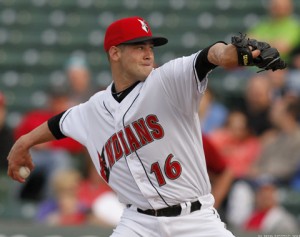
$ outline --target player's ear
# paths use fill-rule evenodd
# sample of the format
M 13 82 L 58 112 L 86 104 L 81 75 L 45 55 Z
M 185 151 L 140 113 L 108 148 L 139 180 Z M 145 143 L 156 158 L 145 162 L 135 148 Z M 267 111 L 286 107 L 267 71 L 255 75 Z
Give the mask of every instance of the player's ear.
M 121 55 L 121 51 L 119 47 L 113 46 L 109 49 L 109 51 L 108 52 L 110 60 L 113 61 L 118 61 L 118 59 L 119 59 Z

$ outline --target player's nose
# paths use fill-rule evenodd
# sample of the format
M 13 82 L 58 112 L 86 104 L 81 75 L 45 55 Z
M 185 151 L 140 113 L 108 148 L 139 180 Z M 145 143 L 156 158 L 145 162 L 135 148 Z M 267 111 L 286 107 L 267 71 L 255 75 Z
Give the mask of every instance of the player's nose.
M 147 47 L 144 52 L 144 59 L 149 59 L 147 60 L 152 59 L 153 59 L 154 55 L 153 53 L 153 49 L 151 47 Z

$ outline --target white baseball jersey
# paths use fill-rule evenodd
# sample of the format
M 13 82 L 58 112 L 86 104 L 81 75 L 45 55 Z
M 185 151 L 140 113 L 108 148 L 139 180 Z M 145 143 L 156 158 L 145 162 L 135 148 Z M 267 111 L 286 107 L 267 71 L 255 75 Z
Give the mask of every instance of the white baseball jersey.
M 99 173 L 109 184 L 117 194 L 121 202 L 125 204 L 132 204 L 142 209 L 158 209 L 184 202 L 194 200 L 198 197 L 209 194 L 211 189 L 205 162 L 198 111 L 199 103 L 207 84 L 207 77 L 200 82 L 195 71 L 195 60 L 198 54 L 194 54 L 190 56 L 175 59 L 153 70 L 145 81 L 138 84 L 133 89 L 120 103 L 115 100 L 111 91 L 112 84 L 104 91 L 98 92 L 87 102 L 74 107 L 65 112 L 60 121 L 60 129 L 63 134 L 76 140 L 86 146 Z

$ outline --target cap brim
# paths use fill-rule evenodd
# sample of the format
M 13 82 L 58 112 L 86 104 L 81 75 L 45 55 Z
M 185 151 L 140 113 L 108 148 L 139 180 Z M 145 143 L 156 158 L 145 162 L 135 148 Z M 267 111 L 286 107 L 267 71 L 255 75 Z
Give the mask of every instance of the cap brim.
M 168 43 L 168 39 L 163 37 L 157 37 L 151 36 L 153 37 L 144 37 L 138 38 L 121 43 L 124 44 L 132 44 L 144 42 L 148 41 L 152 41 L 154 46 L 160 46 L 164 45 Z

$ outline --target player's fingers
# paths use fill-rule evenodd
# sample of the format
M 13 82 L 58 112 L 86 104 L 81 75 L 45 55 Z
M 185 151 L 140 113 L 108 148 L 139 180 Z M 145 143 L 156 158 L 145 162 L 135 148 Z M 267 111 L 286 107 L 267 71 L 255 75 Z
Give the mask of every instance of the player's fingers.
M 23 165 L 29 168 L 31 172 L 33 169 L 34 171 L 35 166 L 31 158 L 30 156 L 28 160 L 29 162 L 25 165 Z
M 12 178 L 14 180 L 18 180 L 18 176 L 17 171 L 18 171 L 20 166 L 13 162 L 9 159 L 8 162 L 9 160 L 8 169 L 8 176 Z
M 24 183 L 26 180 L 20 176 L 19 171 L 19 169 L 15 169 L 9 168 L 7 173 L 9 177 L 13 178 L 12 179 L 21 183 Z
M 253 51 L 252 52 L 252 57 L 255 58 L 259 56 L 261 52 L 260 50 L 255 50 Z
M 15 180 L 21 183 L 24 183 L 26 180 L 20 176 L 19 168 L 18 170 L 13 172 L 13 174 L 14 180 Z
M 7 158 L 8 162 L 8 166 L 7 175 L 12 178 L 12 179 L 22 183 L 26 182 L 25 181 L 25 179 L 21 177 L 19 171 L 22 166 L 28 167 L 30 170 L 31 172 L 34 168 L 34 164 L 32 161 L 31 155 L 30 155 L 29 151 L 24 153 L 19 152 L 19 151 L 20 150 L 15 147 L 13 147 L 9 154 Z

